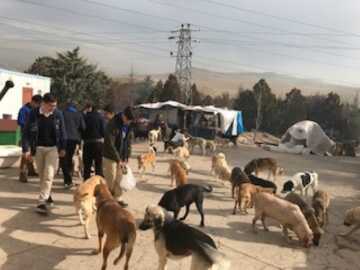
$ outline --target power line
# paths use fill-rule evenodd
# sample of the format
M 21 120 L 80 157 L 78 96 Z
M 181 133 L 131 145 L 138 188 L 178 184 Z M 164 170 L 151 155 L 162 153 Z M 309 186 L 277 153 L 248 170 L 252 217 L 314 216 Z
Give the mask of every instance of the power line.
M 348 32 L 338 29 L 330 27 L 318 25 L 317 24 L 309 23 L 301 21 L 291 18 L 278 16 L 266 13 L 252 9 L 244 8 L 230 4 L 213 0 L 198 0 L 200 1 L 209 3 L 214 5 L 221 6 L 229 8 L 238 10 L 244 12 L 257 15 L 268 17 L 275 19 L 303 25 L 310 27 L 317 28 L 333 32 L 341 33 L 358 37 L 360 37 L 360 34 Z

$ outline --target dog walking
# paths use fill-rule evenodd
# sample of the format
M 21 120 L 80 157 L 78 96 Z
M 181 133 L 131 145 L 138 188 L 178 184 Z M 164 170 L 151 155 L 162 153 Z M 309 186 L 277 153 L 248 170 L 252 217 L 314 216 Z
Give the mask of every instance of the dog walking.
M 126 107 L 124 111 L 114 116 L 109 122 L 106 127 L 105 133 L 104 152 L 103 164 L 104 166 L 104 176 L 111 192 L 114 197 L 122 207 L 126 207 L 127 205 L 121 198 L 123 191 L 120 185 L 122 175 L 131 153 L 131 145 L 130 126 L 131 122 L 134 118 L 133 113 L 130 107 Z
M 31 111 L 27 120 L 24 128 L 22 144 L 23 152 L 23 156 L 26 160 L 30 160 L 31 156 L 35 156 L 35 160 L 40 180 L 40 187 L 39 202 L 36 211 L 42 214 L 47 214 L 48 210 L 47 206 L 52 204 L 53 202 L 51 194 L 52 185 L 58 162 L 58 157 L 65 157 L 66 137 L 66 133 L 64 120 L 62 112 L 57 109 L 57 100 L 50 92 L 44 95 L 40 108 Z

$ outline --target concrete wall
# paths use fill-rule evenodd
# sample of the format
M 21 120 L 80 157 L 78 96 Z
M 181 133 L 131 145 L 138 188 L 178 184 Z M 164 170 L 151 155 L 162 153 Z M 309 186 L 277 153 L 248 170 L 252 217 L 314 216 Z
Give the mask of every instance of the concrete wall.
M 17 115 L 19 110 L 23 104 L 23 88 L 33 88 L 33 95 L 38 94 L 42 94 L 46 93 L 50 91 L 50 85 L 51 81 L 50 78 L 28 74 L 1 69 L 0 70 L 0 90 L 2 89 L 6 81 L 10 79 L 14 82 L 15 86 L 14 88 L 10 89 L 4 97 L 0 102 L 0 118 L 2 118 L 3 114 L 8 114 L 12 115 L 12 119 L 17 119 Z

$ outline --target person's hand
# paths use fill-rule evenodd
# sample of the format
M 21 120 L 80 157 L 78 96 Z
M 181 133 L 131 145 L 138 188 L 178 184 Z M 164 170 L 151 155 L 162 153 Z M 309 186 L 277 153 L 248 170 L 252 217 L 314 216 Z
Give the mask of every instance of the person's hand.
M 66 150 L 60 150 L 59 153 L 59 157 L 61 158 L 65 157 L 66 152 L 64 151 Z

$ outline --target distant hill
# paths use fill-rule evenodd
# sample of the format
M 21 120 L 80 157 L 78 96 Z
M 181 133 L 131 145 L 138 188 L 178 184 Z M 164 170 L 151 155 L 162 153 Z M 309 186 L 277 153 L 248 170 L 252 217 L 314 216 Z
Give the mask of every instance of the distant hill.
M 266 79 L 266 80 L 275 94 L 282 96 L 293 88 L 297 88 L 301 89 L 304 95 L 309 95 L 318 93 L 322 94 L 326 94 L 333 91 L 339 94 L 344 100 L 351 101 L 354 97 L 356 93 L 360 88 L 356 88 L 342 85 L 338 85 L 327 83 L 317 79 L 303 79 L 270 72 L 266 73 L 245 72 L 239 73 L 224 73 L 203 69 L 193 68 L 193 80 L 197 85 L 201 92 L 212 95 L 228 92 L 232 96 L 236 95 L 239 88 L 241 86 L 246 89 L 252 89 L 253 85 L 262 78 Z M 153 80 L 166 80 L 168 74 L 149 74 Z M 138 75 L 135 79 L 143 79 L 146 75 Z

